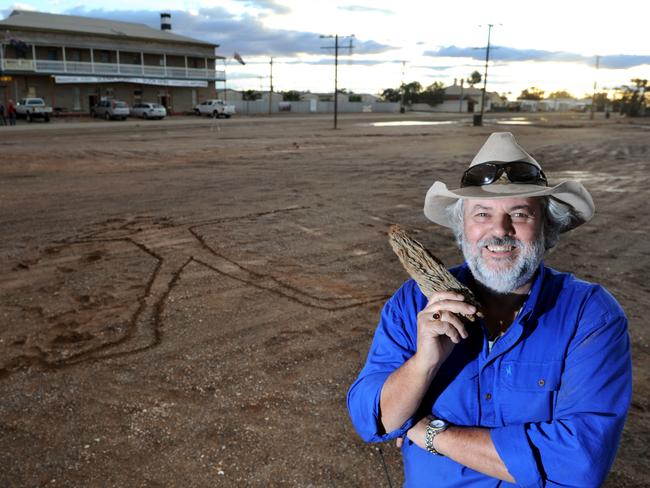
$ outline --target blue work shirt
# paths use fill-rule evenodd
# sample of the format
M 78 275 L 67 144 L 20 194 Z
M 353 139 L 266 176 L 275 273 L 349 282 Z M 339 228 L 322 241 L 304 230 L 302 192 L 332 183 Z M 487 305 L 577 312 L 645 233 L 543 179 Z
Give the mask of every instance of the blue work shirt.
M 541 264 L 526 302 L 510 327 L 490 350 L 481 321 L 467 324 L 469 337 L 456 346 L 435 377 L 418 412 L 396 431 L 384 432 L 380 419 L 380 393 L 386 379 L 416 352 L 417 314 L 428 302 L 413 280 L 407 281 L 385 304 L 365 366 L 348 393 L 348 408 L 354 426 L 363 439 L 370 442 L 386 441 L 401 436 L 424 415 L 432 414 L 455 425 L 489 428 L 495 448 L 519 487 L 596 487 L 602 484 L 615 458 L 632 392 L 630 344 L 624 312 L 614 298 L 602 287 L 579 280 L 572 275 L 558 272 Z M 443 456 L 435 456 L 406 439 L 402 447 L 406 487 L 477 487 L 516 486 L 475 471 Z M 458 279 L 471 288 L 475 282 L 466 264 L 450 270 Z

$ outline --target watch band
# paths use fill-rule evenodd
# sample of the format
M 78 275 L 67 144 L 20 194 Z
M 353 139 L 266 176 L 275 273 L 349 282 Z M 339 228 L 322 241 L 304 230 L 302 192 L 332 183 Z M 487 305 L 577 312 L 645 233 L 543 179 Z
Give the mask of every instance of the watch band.
M 425 434 L 425 445 L 428 452 L 434 455 L 441 455 L 433 446 L 434 437 L 443 432 L 449 427 L 449 423 L 441 419 L 436 418 L 432 418 L 429 422 L 426 427 Z

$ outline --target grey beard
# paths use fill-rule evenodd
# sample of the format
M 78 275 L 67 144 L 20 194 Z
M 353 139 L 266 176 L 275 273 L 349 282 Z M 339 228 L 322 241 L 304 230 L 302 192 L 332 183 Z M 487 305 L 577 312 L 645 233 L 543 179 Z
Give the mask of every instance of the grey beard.
M 495 237 L 480 241 L 474 246 L 467 243 L 464 233 L 461 237 L 461 248 L 470 269 L 475 279 L 484 286 L 497 293 L 504 294 L 511 293 L 527 283 L 532 279 L 543 257 L 545 249 L 543 231 L 531 245 L 526 245 L 519 240 L 511 237 Z M 509 269 L 495 271 L 486 267 L 481 256 L 481 249 L 487 245 L 502 246 L 514 246 L 520 250 L 519 255 L 513 260 Z

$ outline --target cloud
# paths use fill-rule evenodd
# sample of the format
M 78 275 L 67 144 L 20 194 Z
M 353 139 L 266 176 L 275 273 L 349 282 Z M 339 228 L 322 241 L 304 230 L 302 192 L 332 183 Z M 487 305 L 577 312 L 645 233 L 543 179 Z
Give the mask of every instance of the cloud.
M 236 0 L 239 2 L 244 4 L 245 6 L 254 8 L 255 9 L 265 10 L 269 10 L 277 14 L 287 14 L 291 12 L 291 9 L 287 6 L 281 4 L 274 0 Z
M 494 61 L 509 62 L 531 61 L 546 62 L 567 62 L 580 63 L 595 66 L 596 62 L 596 56 L 585 56 L 580 54 L 558 51 L 549 51 L 530 49 L 520 49 L 503 46 L 491 46 L 490 53 L 490 59 Z M 650 63 L 650 56 L 634 55 L 607 55 L 600 57 L 600 67 L 611 69 L 625 69 Z M 434 57 L 461 57 L 481 60 L 485 60 L 485 48 L 479 48 L 459 47 L 452 45 L 433 50 L 425 51 L 423 55 Z
M 370 66 L 374 66 L 386 64 L 401 64 L 402 60 L 385 60 L 363 59 L 357 59 L 346 57 L 339 57 L 339 65 L 349 65 Z M 329 56 L 322 59 L 314 60 L 303 60 L 287 61 L 282 64 L 308 65 L 330 65 L 334 63 L 333 56 Z
M 347 6 L 340 6 L 336 8 L 339 10 L 343 10 L 352 12 L 371 13 L 378 13 L 388 15 L 394 14 L 394 11 L 387 9 L 383 9 L 379 8 L 369 7 L 358 5 L 351 5 Z
M 323 55 L 325 51 L 320 48 L 325 45 L 326 39 L 321 39 L 318 33 L 268 28 L 255 16 L 249 14 L 235 15 L 220 7 L 200 8 L 192 13 L 179 10 L 171 10 L 172 32 L 219 45 L 218 54 L 231 57 L 235 50 L 244 58 L 255 56 L 294 56 L 302 53 Z M 66 11 L 67 14 L 131 22 L 143 23 L 157 29 L 159 25 L 159 12 L 145 10 L 132 10 L 110 11 L 99 9 L 88 10 L 80 7 Z M 393 48 L 372 40 L 364 41 L 355 38 L 353 52 L 360 54 L 371 54 L 384 52 Z M 339 45 L 343 52 L 348 51 Z M 267 2 L 257 0 L 259 4 Z
M 15 3 L 7 7 L 0 9 L 0 16 L 4 19 L 8 17 L 14 10 L 33 11 L 38 10 L 29 4 Z

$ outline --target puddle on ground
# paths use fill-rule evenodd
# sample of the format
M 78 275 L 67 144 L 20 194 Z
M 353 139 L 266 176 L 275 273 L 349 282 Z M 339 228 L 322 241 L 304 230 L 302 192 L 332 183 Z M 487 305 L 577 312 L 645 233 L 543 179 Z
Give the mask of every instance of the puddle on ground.
M 457 121 L 390 121 L 388 122 L 379 122 L 367 124 L 358 124 L 360 125 L 378 127 L 391 127 L 395 126 L 399 127 L 404 126 L 417 126 L 440 125 L 446 125 L 457 124 Z
M 532 125 L 532 121 L 523 119 L 511 119 L 509 120 L 497 120 L 496 123 L 500 125 Z

